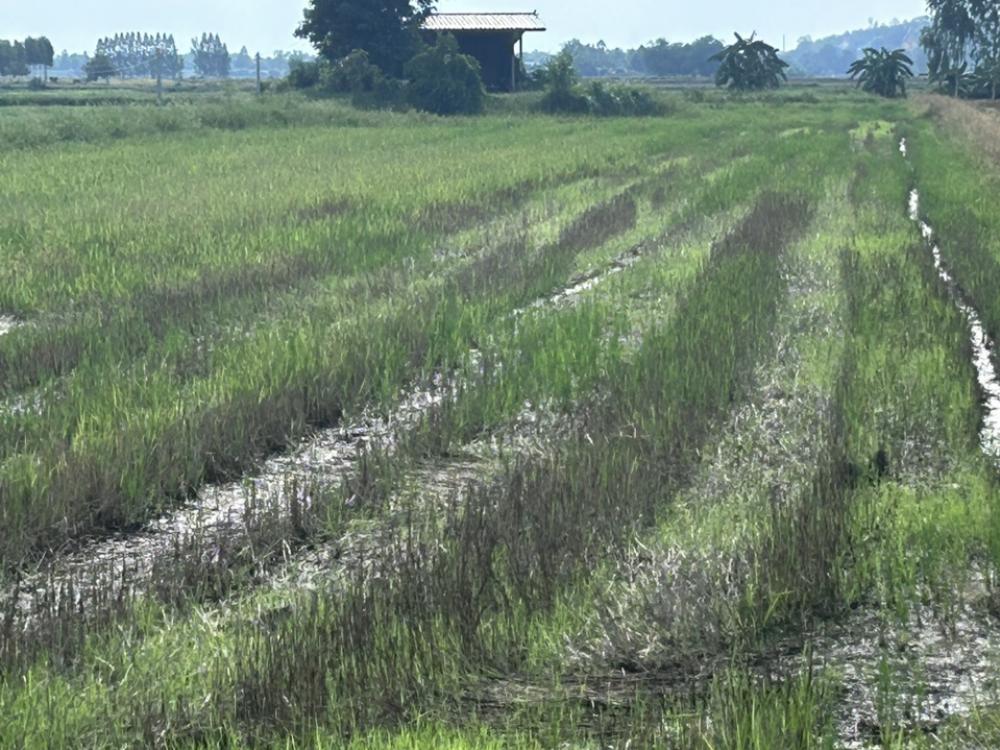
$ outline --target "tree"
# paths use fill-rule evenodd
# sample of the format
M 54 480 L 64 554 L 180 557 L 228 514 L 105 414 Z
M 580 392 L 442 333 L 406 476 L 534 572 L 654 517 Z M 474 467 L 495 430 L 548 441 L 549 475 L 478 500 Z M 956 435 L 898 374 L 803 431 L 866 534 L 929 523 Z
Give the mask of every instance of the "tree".
M 955 96 L 966 94 L 996 98 L 1000 90 L 1000 3 L 995 0 L 929 0 L 928 4 L 932 14 L 932 24 L 921 34 L 921 43 L 928 54 L 931 78 L 948 89 Z
M 928 0 L 928 6 L 932 14 L 932 24 L 921 35 L 921 42 L 928 54 L 930 78 L 938 82 L 947 82 L 955 96 L 959 96 L 961 79 L 965 75 L 968 59 L 969 47 L 976 30 L 967 0 Z
M 232 72 L 239 77 L 246 77 L 255 75 L 255 59 L 250 54 L 246 46 L 243 46 L 237 54 L 232 57 Z
M 996 100 L 1000 86 L 1000 3 L 995 0 L 969 0 L 969 13 L 975 29 L 973 36 L 973 55 L 975 63 L 974 79 L 988 94 L 991 99 Z
M 98 52 L 84 65 L 84 73 L 89 81 L 95 81 L 99 79 L 104 79 L 108 82 L 111 77 L 119 75 L 119 72 L 112 59 L 106 54 L 102 52 Z
M 419 28 L 433 8 L 434 0 L 309 0 L 302 22 L 296 31 L 296 36 L 309 40 L 324 58 L 332 63 L 356 50 L 364 50 L 373 63 L 392 76 L 401 76 L 405 65 L 421 47 Z
M 632 72 L 631 67 L 631 54 L 619 48 L 610 48 L 601 40 L 595 45 L 589 45 L 574 39 L 565 44 L 563 48 L 571 54 L 578 73 L 585 77 L 598 77 L 620 75 L 626 75 Z
M 472 57 L 461 54 L 457 41 L 451 34 L 442 34 L 435 45 L 416 55 L 405 65 L 404 72 L 409 82 L 408 95 L 411 104 L 419 109 L 443 115 L 466 114 L 477 114 L 483 110 L 485 95 L 479 63 Z
M 191 53 L 194 58 L 194 65 L 197 72 L 205 78 L 228 78 L 230 73 L 231 61 L 227 46 L 222 42 L 218 34 L 203 34 L 201 40 L 193 39 Z
M 863 57 L 855 61 L 848 70 L 851 78 L 857 80 L 857 85 L 865 91 L 889 98 L 906 95 L 906 79 L 913 77 L 912 66 L 914 61 L 901 49 L 891 51 L 884 47 L 880 49 L 868 48 L 864 50 Z
M 661 76 L 715 76 L 719 66 L 716 57 L 724 48 L 724 43 L 710 36 L 706 36 L 689 43 L 670 43 L 664 39 L 659 39 L 648 45 L 640 46 L 633 55 L 635 68 L 650 74 Z
M 746 40 L 737 33 L 736 42 L 711 57 L 709 61 L 716 61 L 720 64 L 716 74 L 716 85 L 742 91 L 748 91 L 778 88 L 782 81 L 788 80 L 784 69 L 789 65 L 779 58 L 777 48 L 755 39 L 756 33 Z
M 47 69 L 53 65 L 54 59 L 54 49 L 51 43 L 45 36 L 37 38 L 26 38 L 24 41 L 25 55 L 26 57 L 25 62 L 30 67 L 37 66 L 43 68 L 43 76 L 47 81 Z
M 122 78 L 154 77 L 177 78 L 182 75 L 184 65 L 172 35 L 158 33 L 154 36 L 132 32 L 98 40 L 95 53 L 108 57 Z
M 26 49 L 23 43 L 19 41 L 12 42 L 5 40 L 0 40 L 0 75 L 7 76 L 23 76 L 29 74 Z

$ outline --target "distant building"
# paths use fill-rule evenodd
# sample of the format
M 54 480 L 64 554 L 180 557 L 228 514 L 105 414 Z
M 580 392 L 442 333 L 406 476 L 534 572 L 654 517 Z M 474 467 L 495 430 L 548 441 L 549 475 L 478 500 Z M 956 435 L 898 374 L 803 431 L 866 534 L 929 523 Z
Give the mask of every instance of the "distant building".
M 518 58 L 523 59 L 523 36 L 526 32 L 546 30 L 537 13 L 436 13 L 428 17 L 423 26 L 424 31 L 431 36 L 448 32 L 455 37 L 462 52 L 475 58 L 480 63 L 484 84 L 491 90 L 514 91 L 517 87 Z

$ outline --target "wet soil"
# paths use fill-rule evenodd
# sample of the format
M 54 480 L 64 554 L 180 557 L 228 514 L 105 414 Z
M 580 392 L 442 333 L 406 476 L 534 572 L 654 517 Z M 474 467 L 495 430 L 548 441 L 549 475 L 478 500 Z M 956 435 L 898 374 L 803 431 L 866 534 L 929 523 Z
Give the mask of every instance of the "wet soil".
M 29 619 L 43 602 L 48 609 L 59 592 L 70 591 L 78 604 L 96 595 L 113 598 L 129 591 L 143 591 L 157 563 L 184 548 L 189 540 L 204 540 L 204 547 L 220 546 L 225 541 L 248 537 L 253 514 L 263 509 L 288 509 L 292 493 L 302 493 L 302 486 L 311 486 L 313 491 L 336 487 L 353 475 L 362 456 L 371 448 L 393 448 L 396 436 L 417 424 L 429 410 L 457 392 L 455 378 L 438 375 L 428 387 L 416 388 L 405 394 L 395 412 L 388 417 L 364 416 L 353 424 L 319 431 L 291 452 L 268 459 L 256 473 L 233 483 L 204 486 L 187 505 L 155 520 L 140 530 L 103 538 L 40 562 L 33 570 L 20 571 L 17 585 L 0 593 L 0 609 L 8 610 L 14 597 L 16 609 Z M 363 548 L 377 546 L 379 536 L 392 532 L 393 518 L 378 532 L 358 526 L 344 538 L 290 556 L 276 575 L 276 580 L 310 585 L 327 566 L 334 571 L 344 569 L 344 558 L 364 558 Z M 463 483 L 484 477 L 483 456 L 496 453 L 497 444 L 462 459 L 423 467 L 420 488 L 429 501 L 421 506 L 433 507 Z M 585 283 L 578 279 L 531 305 L 530 310 L 569 303 L 604 280 L 630 266 L 639 257 L 640 249 L 633 249 L 613 261 L 609 268 L 590 275 Z M 524 435 L 526 423 L 536 425 L 540 417 L 529 409 L 516 420 L 511 433 L 500 441 L 508 444 Z M 31 408 L 29 403 L 7 404 L 8 411 Z M 390 510 L 390 515 L 403 511 L 401 506 Z M 474 363 L 476 351 L 469 354 Z
M 977 706 L 996 701 L 1000 693 L 1000 674 L 996 669 L 1000 655 L 1000 640 L 986 602 L 985 587 L 979 582 L 968 593 L 959 611 L 947 617 L 927 606 L 917 606 L 903 626 L 891 614 L 888 621 L 872 608 L 863 608 L 838 623 L 810 635 L 811 661 L 815 669 L 829 670 L 842 689 L 837 716 L 838 733 L 845 748 L 880 747 L 883 726 L 887 733 L 935 731 L 948 717 L 970 714 Z M 777 660 L 779 673 L 793 673 L 803 667 L 806 658 L 800 649 L 792 657 L 790 652 Z
M 964 591 L 956 591 L 957 603 L 953 611 L 942 613 L 918 603 L 902 625 L 896 617 L 882 617 L 875 608 L 862 608 L 835 625 L 809 635 L 814 665 L 833 670 L 844 689 L 838 721 L 840 736 L 846 748 L 880 747 L 883 728 L 890 732 L 905 731 L 932 734 L 949 716 L 968 715 L 978 706 L 1000 701 L 997 665 L 1000 658 L 1000 634 L 990 610 L 984 576 L 976 573 Z M 921 216 L 919 191 L 914 187 L 909 196 L 908 217 L 917 224 L 933 258 L 934 266 L 950 297 L 967 322 L 976 373 L 984 400 L 980 443 L 985 454 L 994 461 L 1000 460 L 1000 383 L 991 353 L 995 345 L 987 334 L 981 318 L 949 270 L 933 229 Z M 904 138 L 898 147 L 903 158 L 908 158 L 908 145 Z M 781 664 L 802 666 L 802 654 L 792 661 L 778 660 Z

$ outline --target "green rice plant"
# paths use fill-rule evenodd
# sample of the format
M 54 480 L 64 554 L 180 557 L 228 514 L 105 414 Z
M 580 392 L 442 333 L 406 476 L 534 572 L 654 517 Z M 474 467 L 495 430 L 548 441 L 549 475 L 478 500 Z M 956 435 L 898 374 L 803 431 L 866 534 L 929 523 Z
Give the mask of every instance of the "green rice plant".
M 997 547 L 994 481 L 977 443 L 980 412 L 965 323 L 905 214 L 907 192 L 922 169 L 949 169 L 921 153 L 933 131 L 899 105 L 852 97 L 739 101 L 716 95 L 678 108 L 669 121 L 591 123 L 489 116 L 460 127 L 410 116 L 376 115 L 349 128 L 282 127 L 207 111 L 169 137 L 152 177 L 69 144 L 0 154 L 14 177 L 3 195 L 16 210 L 0 222 L 0 246 L 11 262 L 0 274 L 0 303 L 28 323 L 0 341 L 7 396 L 42 395 L 41 413 L 11 413 L 0 436 L 4 560 L 112 528 L 128 530 L 211 479 L 233 477 L 303 434 L 368 411 L 390 414 L 407 388 L 443 397 L 413 423 L 397 425 L 343 483 L 297 478 L 282 499 L 252 498 L 240 533 L 184 540 L 134 595 L 110 586 L 48 591 L 33 638 L 12 632 L 20 621 L 9 608 L 0 618 L 0 745 L 44 747 L 155 745 L 198 747 L 833 747 L 846 738 L 841 705 L 858 681 L 840 686 L 821 649 L 824 629 L 876 622 L 888 650 L 916 615 L 953 630 L 989 604 L 989 562 Z M 703 589 L 689 623 L 729 615 L 725 636 L 692 649 L 665 627 L 661 652 L 603 662 L 579 643 L 604 592 L 657 560 L 658 537 L 691 554 L 688 566 L 723 559 L 725 590 Z M 787 392 L 819 396 L 809 465 L 789 467 L 783 454 L 746 442 L 745 411 Z M 705 458 L 726 449 L 775 462 L 752 497 L 700 497 L 697 472 L 743 464 Z M 285 556 L 332 543 L 330 584 L 303 591 L 271 587 L 266 576 Z M 888 743 L 921 745 L 907 716 L 909 675 L 891 675 L 873 724 Z M 454 473 L 455 491 L 440 498 L 422 483 L 429 465 Z M 911 134 L 916 178 L 895 149 L 890 122 Z M 124 132 L 108 153 L 148 156 L 150 143 Z M 991 736 L 987 719 L 941 729 L 943 736 Z M 935 210 L 989 226 L 986 215 L 962 213 L 943 193 Z M 34 206 L 63 198 L 59 226 Z M 800 367 L 770 367 L 788 353 L 791 339 L 801 356 Z M 77 179 L 95 186 L 76 203 L 65 201 Z M 794 468 L 786 489 L 765 484 Z M 477 480 L 455 470 L 474 458 Z M 975 273 L 988 263 L 970 254 L 966 267 Z M 498 444 L 488 461 L 475 450 Z M 525 429 L 524 415 L 546 418 Z

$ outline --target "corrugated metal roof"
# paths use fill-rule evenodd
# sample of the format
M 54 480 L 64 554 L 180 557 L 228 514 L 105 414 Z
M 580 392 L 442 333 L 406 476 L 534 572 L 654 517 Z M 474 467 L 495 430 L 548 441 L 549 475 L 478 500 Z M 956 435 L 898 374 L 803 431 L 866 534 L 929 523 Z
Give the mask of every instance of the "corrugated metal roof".
M 437 13 L 429 16 L 423 24 L 423 28 L 430 31 L 546 31 L 545 27 L 536 13 Z

